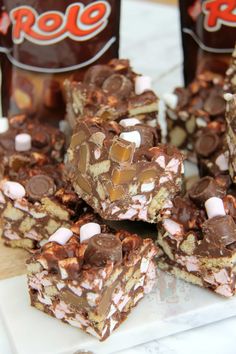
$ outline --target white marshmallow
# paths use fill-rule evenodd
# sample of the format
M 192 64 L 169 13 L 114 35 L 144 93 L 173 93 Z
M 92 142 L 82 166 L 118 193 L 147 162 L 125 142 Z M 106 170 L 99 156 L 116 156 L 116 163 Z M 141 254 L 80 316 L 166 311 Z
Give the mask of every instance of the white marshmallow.
M 101 233 L 101 229 L 100 225 L 96 223 L 90 222 L 91 223 L 84 224 L 80 229 L 80 242 L 82 243 L 88 240 L 92 237 L 96 235 Z
M 31 143 L 32 139 L 30 135 L 25 133 L 20 134 L 16 135 L 15 140 L 15 150 L 19 152 L 29 151 L 31 148 Z
M 223 97 L 224 97 L 225 101 L 229 102 L 230 101 L 233 99 L 233 94 L 229 93 L 225 93 Z
M 0 134 L 7 132 L 9 129 L 9 122 L 7 118 L 5 117 L 1 117 L 0 120 Z
M 59 123 L 59 130 L 64 133 L 66 133 L 70 128 L 69 123 L 65 120 L 60 120 Z
M 135 143 L 135 144 L 138 149 L 141 145 L 141 136 L 139 132 L 137 131 L 133 131 L 129 132 L 124 132 L 120 134 L 120 138 L 129 142 Z
M 163 95 L 163 99 L 166 105 L 170 108 L 174 110 L 174 108 L 175 110 L 178 104 L 178 96 L 176 94 L 170 93 L 166 93 L 164 94 Z
M 118 123 L 122 126 L 125 127 L 129 127 L 134 126 L 140 124 L 140 120 L 139 120 L 136 118 L 126 118 L 128 119 L 123 119 Z
M 220 155 L 219 155 L 215 161 L 216 165 L 218 166 L 221 171 L 227 171 L 229 167 L 229 162 L 227 157 L 223 154 L 222 154 Z
M 224 207 L 223 200 L 217 197 L 210 197 L 205 203 L 205 208 L 209 219 L 210 219 L 216 216 L 225 216 L 226 214 Z
M 2 189 L 4 194 L 11 199 L 14 200 L 20 199 L 24 197 L 26 193 L 25 188 L 20 184 L 16 182 L 8 181 L 7 181 L 3 184 Z
M 61 227 L 53 234 L 49 237 L 48 242 L 55 242 L 60 244 L 61 245 L 65 245 L 73 235 L 73 233 L 70 229 L 62 227 Z
M 137 76 L 135 80 L 135 91 L 136 95 L 140 95 L 146 91 L 151 89 L 151 77 L 147 76 Z

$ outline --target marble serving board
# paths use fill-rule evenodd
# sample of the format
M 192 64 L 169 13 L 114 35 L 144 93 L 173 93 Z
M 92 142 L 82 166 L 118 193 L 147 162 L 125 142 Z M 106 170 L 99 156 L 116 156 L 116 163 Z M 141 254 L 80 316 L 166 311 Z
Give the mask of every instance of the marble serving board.
M 81 350 L 90 350 L 96 354 L 110 354 L 154 339 L 158 339 L 212 322 L 236 315 L 236 300 L 226 300 L 204 290 L 185 283 L 160 272 L 156 289 L 139 304 L 133 311 L 126 322 L 104 343 L 100 343 L 95 339 L 79 330 L 64 324 L 30 307 L 26 284 L 26 277 L 22 276 L 0 281 L 0 312 L 11 343 L 13 353 L 20 354 L 68 354 L 74 354 Z M 136 71 L 153 77 L 153 86 L 159 95 L 181 84 L 181 47 L 178 12 L 176 7 L 152 5 L 146 1 L 132 0 L 123 0 L 123 12 L 121 30 L 121 57 L 130 58 Z M 21 265 L 16 265 L 14 250 L 7 250 L 0 245 L 0 278 L 15 275 L 25 271 L 23 264 L 25 255 L 21 254 Z M 5 258 L 1 265 L 2 254 Z M 0 354 L 5 354 L 2 350 L 0 346 Z
M 63 323 L 29 306 L 29 297 L 27 293 L 26 277 L 22 276 L 0 281 L 0 310 L 4 324 L 6 328 L 12 348 L 13 354 L 60 354 L 76 354 L 83 350 L 91 351 L 95 354 L 110 354 L 122 350 L 153 340 L 158 339 L 230 317 L 236 316 L 236 298 L 226 299 L 199 287 L 191 285 L 159 271 L 157 285 L 150 295 L 146 296 L 132 312 L 128 319 L 104 342 L 100 342 L 91 336 L 84 333 L 80 330 Z

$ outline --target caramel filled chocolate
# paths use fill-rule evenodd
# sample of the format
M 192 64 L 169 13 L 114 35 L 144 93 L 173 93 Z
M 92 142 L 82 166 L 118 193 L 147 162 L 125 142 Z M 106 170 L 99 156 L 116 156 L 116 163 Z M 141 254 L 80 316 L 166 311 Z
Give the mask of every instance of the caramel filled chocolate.
M 118 263 L 122 261 L 122 244 L 118 238 L 111 234 L 100 234 L 93 237 L 89 240 L 88 246 L 85 252 L 84 258 L 86 263 L 94 266 L 101 267 L 105 265 L 109 261 L 114 263 Z
M 208 132 L 210 133 L 201 134 L 201 135 L 197 140 L 195 144 L 196 153 L 204 157 L 208 157 L 216 151 L 219 145 L 220 140 L 219 139 L 218 135 L 212 132 Z
M 26 185 L 26 190 L 28 195 L 30 199 L 35 200 L 39 200 L 44 197 L 48 196 L 52 196 L 55 191 L 55 184 L 52 178 L 46 175 L 37 175 L 30 178 Z
M 206 200 L 212 197 L 217 197 L 222 198 L 225 194 L 224 190 L 222 189 L 212 177 L 207 176 L 203 178 L 202 178 L 193 186 L 189 192 L 189 195 L 192 200 L 197 204 L 203 206 Z

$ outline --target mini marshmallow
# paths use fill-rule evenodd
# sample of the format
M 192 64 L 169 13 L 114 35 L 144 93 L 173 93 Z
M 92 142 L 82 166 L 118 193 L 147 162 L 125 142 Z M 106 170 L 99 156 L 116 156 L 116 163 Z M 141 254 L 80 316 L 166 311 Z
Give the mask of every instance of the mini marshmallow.
M 8 118 L 4 117 L 1 117 L 0 120 L 0 134 L 7 132 L 9 129 L 9 123 Z
M 55 242 L 61 245 L 65 245 L 73 235 L 73 233 L 70 229 L 62 227 L 61 227 L 53 234 L 49 237 L 48 242 Z
M 84 224 L 80 229 L 80 242 L 82 243 L 88 240 L 92 237 L 96 235 L 101 233 L 101 227 L 100 225 L 96 223 L 90 222 L 91 223 Z
M 25 133 L 20 134 L 16 135 L 15 140 L 15 150 L 19 152 L 23 152 L 31 150 L 31 143 L 32 139 L 30 135 Z
M 139 120 L 136 118 L 126 118 L 128 119 L 123 119 L 118 123 L 122 126 L 125 127 L 129 127 L 134 126 L 140 124 L 140 120 Z
M 16 182 L 8 181 L 7 181 L 3 184 L 2 189 L 4 194 L 11 199 L 14 200 L 20 199 L 24 197 L 26 193 L 25 188 L 20 184 Z
M 135 80 L 135 91 L 136 95 L 140 95 L 146 91 L 151 89 L 151 77 L 147 76 L 137 76 Z
M 120 134 L 120 138 L 129 142 L 135 143 L 137 149 L 138 148 L 141 146 L 141 136 L 139 132 L 140 131 L 132 131 L 130 132 L 124 132 Z
M 166 93 L 163 95 L 163 99 L 166 105 L 170 108 L 174 110 L 174 108 L 175 110 L 178 104 L 178 96 L 176 94 L 170 93 Z
M 230 101 L 233 99 L 233 94 L 229 93 L 225 93 L 223 97 L 224 97 L 225 101 L 229 102 Z
M 205 203 L 205 208 L 209 219 L 210 219 L 216 216 L 225 216 L 226 214 L 224 207 L 223 200 L 217 197 L 210 197 Z
M 227 157 L 223 154 L 222 154 L 220 155 L 219 155 L 215 161 L 216 165 L 218 166 L 221 171 L 227 171 L 229 167 L 229 162 Z

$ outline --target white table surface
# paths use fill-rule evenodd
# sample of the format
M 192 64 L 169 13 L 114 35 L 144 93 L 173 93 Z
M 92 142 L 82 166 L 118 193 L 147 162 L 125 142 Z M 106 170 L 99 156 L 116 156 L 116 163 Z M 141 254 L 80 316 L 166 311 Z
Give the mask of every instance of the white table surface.
M 176 85 L 181 84 L 181 45 L 179 33 L 179 25 L 178 10 L 170 6 L 168 18 L 163 15 L 164 8 L 160 5 L 151 4 L 147 1 L 131 0 L 123 0 L 123 14 L 121 30 L 121 57 L 130 58 L 136 71 L 153 77 L 153 85 L 157 93 L 161 96 L 162 93 L 170 90 Z M 118 354 L 202 354 L 235 354 L 236 319 L 233 318 L 223 321 L 156 341 L 131 349 L 117 353 Z M 6 333 L 0 319 L 0 354 L 12 354 Z

